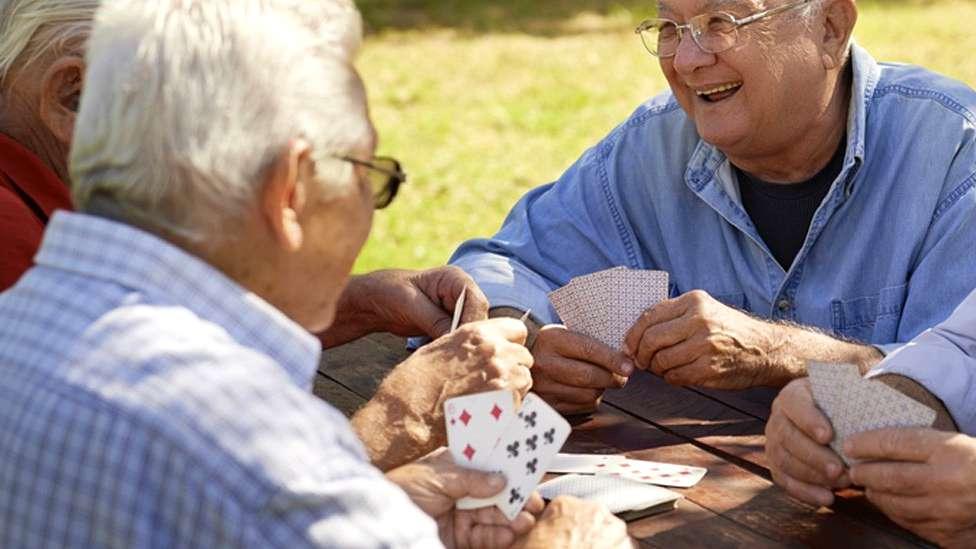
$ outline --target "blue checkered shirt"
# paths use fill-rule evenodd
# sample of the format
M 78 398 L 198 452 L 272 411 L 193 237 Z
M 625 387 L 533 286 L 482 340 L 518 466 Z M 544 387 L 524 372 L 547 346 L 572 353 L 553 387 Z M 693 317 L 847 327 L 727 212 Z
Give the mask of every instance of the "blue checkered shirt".
M 34 267 L 14 288 L 0 295 L 0 548 L 75 547 L 390 547 L 439 545 L 436 525 L 366 461 L 364 450 L 341 415 L 308 392 L 321 353 L 316 340 L 282 314 L 205 263 L 154 236 L 119 223 L 80 214 L 58 213 L 51 221 Z

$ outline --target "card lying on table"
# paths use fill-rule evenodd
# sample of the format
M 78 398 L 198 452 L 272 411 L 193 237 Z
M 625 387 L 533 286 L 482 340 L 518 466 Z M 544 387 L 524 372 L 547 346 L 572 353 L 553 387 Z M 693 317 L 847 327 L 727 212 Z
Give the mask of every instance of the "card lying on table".
M 496 496 L 489 498 L 463 498 L 457 502 L 457 509 L 473 509 L 495 505 L 511 520 L 521 511 L 530 495 L 534 491 L 552 459 L 559 451 L 572 430 L 567 421 L 539 397 L 531 393 L 525 397 L 519 410 L 515 410 L 512 393 L 507 390 L 453 398 L 445 402 L 445 418 L 448 436 L 449 449 L 456 463 L 468 468 L 505 473 L 507 481 L 505 489 Z
M 831 446 L 849 466 L 852 462 L 842 451 L 844 440 L 851 435 L 877 429 L 893 427 L 930 427 L 936 418 L 935 411 L 879 381 L 862 378 L 857 367 L 849 364 L 826 364 L 813 362 L 807 365 L 815 401 L 831 422 L 834 433 Z
M 677 508 L 677 501 L 683 497 L 679 494 L 666 489 L 616 477 L 567 474 L 541 484 L 538 489 L 544 499 L 550 500 L 562 495 L 570 495 L 578 498 L 603 504 L 614 514 L 636 511 L 641 511 L 640 517 Z
M 554 473 L 575 473 L 617 477 L 641 483 L 683 488 L 693 487 L 707 474 L 706 468 L 633 459 L 617 455 L 569 454 L 561 454 L 556 456 L 547 472 Z
M 549 294 L 550 300 L 566 327 L 594 338 L 615 349 L 621 349 L 626 334 L 641 314 L 651 307 L 668 298 L 668 273 L 663 271 L 639 270 L 618 267 L 574 278 L 565 285 Z

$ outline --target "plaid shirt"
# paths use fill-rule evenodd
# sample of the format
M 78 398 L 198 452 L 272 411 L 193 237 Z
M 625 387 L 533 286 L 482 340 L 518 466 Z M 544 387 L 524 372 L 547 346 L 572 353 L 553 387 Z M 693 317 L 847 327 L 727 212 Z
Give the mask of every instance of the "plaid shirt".
M 122 224 L 90 216 L 61 212 L 52 219 L 34 267 L 11 290 L 0 295 L 0 547 L 390 547 L 439 545 L 435 524 L 365 460 L 365 452 L 342 416 L 308 392 L 321 353 L 316 339 L 269 305 L 203 262 L 160 239 Z

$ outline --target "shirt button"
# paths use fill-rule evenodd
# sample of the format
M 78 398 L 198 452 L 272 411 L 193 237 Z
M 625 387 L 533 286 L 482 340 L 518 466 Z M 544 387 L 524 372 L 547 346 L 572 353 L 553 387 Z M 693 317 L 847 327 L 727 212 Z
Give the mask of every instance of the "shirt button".
M 777 304 L 777 308 L 779 311 L 784 313 L 789 311 L 792 307 L 792 303 L 787 299 L 780 299 Z

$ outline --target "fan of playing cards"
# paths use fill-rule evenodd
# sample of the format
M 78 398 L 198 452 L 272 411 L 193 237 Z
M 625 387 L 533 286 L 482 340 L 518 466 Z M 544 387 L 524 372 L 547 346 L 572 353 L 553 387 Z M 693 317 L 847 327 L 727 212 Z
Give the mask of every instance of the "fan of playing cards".
M 570 433 L 571 427 L 562 416 L 533 393 L 526 396 L 520 409 L 516 409 L 513 392 L 500 390 L 449 399 L 444 404 L 445 418 L 449 449 L 456 463 L 470 469 L 503 472 L 508 481 L 504 490 L 495 497 L 483 499 L 465 498 L 457 502 L 457 509 L 472 509 L 497 505 L 511 521 L 522 510 L 528 497 L 535 489 L 553 457 L 557 454 Z
M 649 308 L 668 298 L 668 273 L 661 271 L 639 270 L 618 267 L 570 279 L 569 283 L 549 294 L 550 301 L 567 328 L 594 338 L 615 349 L 621 349 L 626 334 L 641 314 Z
M 829 418 L 834 432 L 831 447 L 850 465 L 851 461 L 842 451 L 843 441 L 849 436 L 866 431 L 891 427 L 930 427 L 937 416 L 935 411 L 879 381 L 862 378 L 856 366 L 847 364 L 833 364 L 811 363 L 807 366 L 815 402 Z

